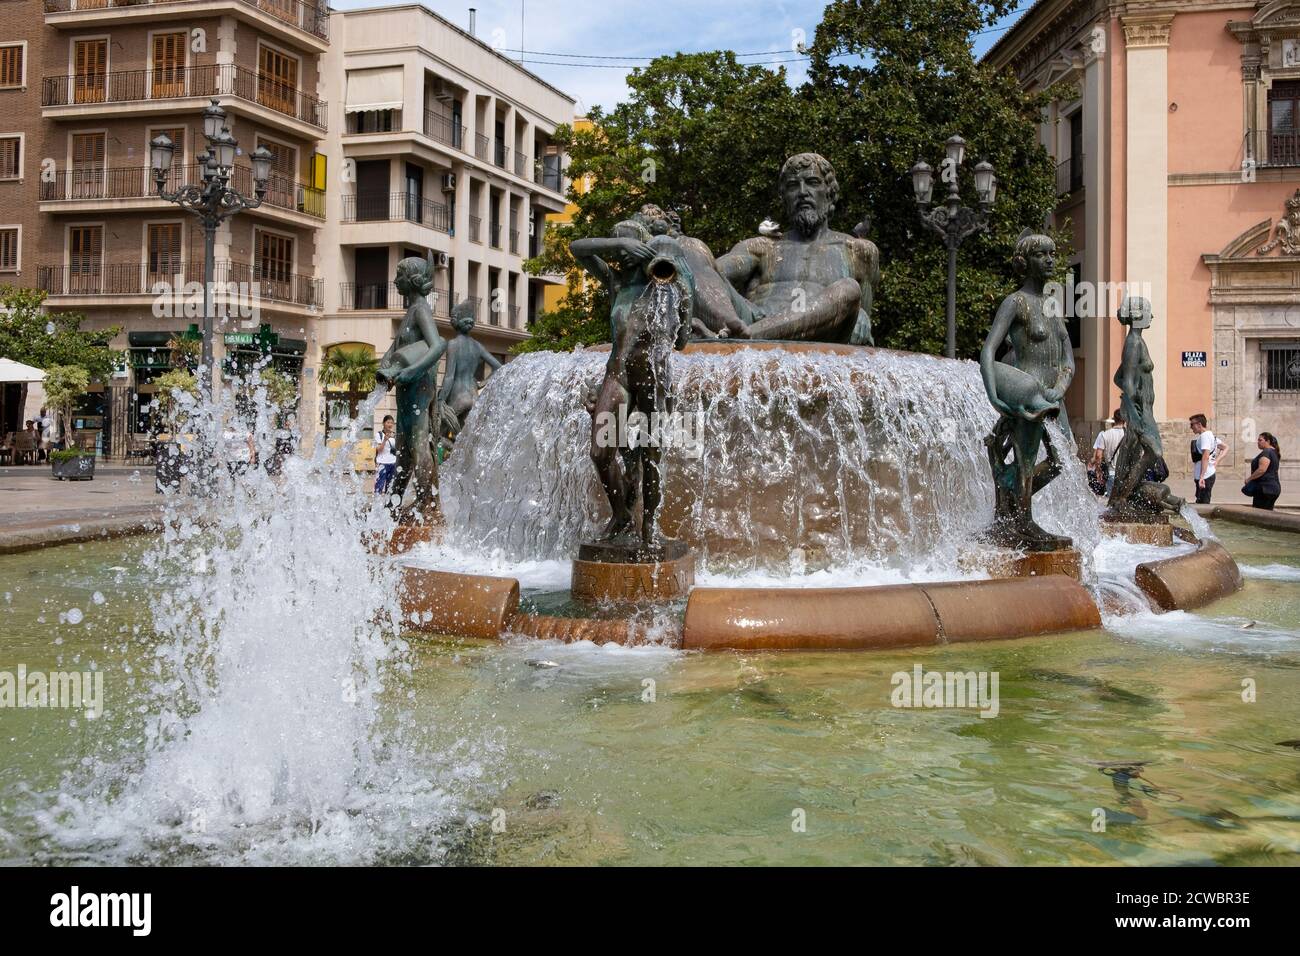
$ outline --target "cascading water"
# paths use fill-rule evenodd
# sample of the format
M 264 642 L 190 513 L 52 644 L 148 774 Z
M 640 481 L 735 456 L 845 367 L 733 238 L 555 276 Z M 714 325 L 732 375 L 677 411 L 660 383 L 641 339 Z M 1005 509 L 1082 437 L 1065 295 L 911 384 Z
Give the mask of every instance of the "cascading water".
M 212 446 L 217 469 L 210 495 L 198 502 L 176 492 L 168 496 L 164 531 L 145 563 L 161 585 L 151 607 L 156 641 L 151 672 L 108 692 L 108 707 L 137 709 L 146 716 L 137 738 L 118 741 L 68 780 L 55 801 L 32 814 L 57 847 L 100 862 L 175 861 L 296 862 L 422 862 L 440 859 L 440 832 L 462 815 L 448 771 L 404 706 L 383 703 L 410 670 L 399 622 L 397 568 L 368 550 L 367 537 L 385 533 L 392 521 L 351 470 L 350 447 L 357 439 L 356 425 L 341 449 L 317 447 L 312 457 L 284 456 L 278 475 L 241 463 L 248 436 L 250 407 L 256 413 L 252 431 L 262 465 L 280 452 L 263 388 L 257 387 L 250 403 L 236 408 L 231 399 L 188 410 L 196 447 Z M 485 755 L 467 743 L 462 757 L 478 763 Z M 369 419 L 379 391 L 360 409 L 359 420 Z
M 660 523 L 664 533 L 690 542 L 704 570 L 783 569 L 864 563 L 894 567 L 955 568 L 961 550 L 971 547 L 992 519 L 993 493 L 984 438 L 995 423 L 976 364 L 883 350 L 807 350 L 737 347 L 691 347 L 672 357 L 674 411 L 687 439 L 673 442 L 664 455 L 668 472 Z M 454 545 L 519 561 L 571 558 L 580 542 L 598 535 L 609 516 L 588 455 L 591 422 L 582 399 L 600 380 L 607 352 L 526 354 L 497 372 L 481 396 L 441 475 L 441 493 Z M 1087 564 L 1099 539 L 1097 514 L 1076 502 L 1093 500 L 1071 436 L 1054 423 L 1050 430 L 1067 464 L 1064 473 L 1035 498 L 1035 513 L 1044 528 L 1071 536 Z

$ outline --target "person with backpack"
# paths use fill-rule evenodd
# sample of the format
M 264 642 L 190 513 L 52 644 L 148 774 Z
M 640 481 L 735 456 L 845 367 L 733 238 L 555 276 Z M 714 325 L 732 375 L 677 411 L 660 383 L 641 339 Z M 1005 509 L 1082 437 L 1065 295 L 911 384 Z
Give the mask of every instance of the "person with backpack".
M 1189 418 L 1189 423 L 1194 436 L 1191 442 L 1190 449 L 1193 471 L 1195 502 L 1199 504 L 1210 504 L 1215 478 L 1215 466 L 1218 458 L 1227 450 L 1227 446 L 1208 429 L 1208 421 L 1206 415 L 1198 413 Z
M 1114 483 L 1113 466 L 1114 458 L 1124 437 L 1125 419 L 1122 410 L 1116 408 L 1112 418 L 1106 421 L 1107 428 L 1098 434 L 1093 446 L 1093 457 L 1089 470 L 1090 474 L 1089 483 L 1095 493 L 1109 497 Z

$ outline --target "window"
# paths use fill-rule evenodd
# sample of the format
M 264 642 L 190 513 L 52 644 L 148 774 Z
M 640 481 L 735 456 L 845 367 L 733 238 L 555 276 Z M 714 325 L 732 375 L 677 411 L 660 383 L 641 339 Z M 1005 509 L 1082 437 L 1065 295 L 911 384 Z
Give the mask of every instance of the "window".
M 292 183 L 297 181 L 297 149 L 284 144 L 259 138 L 258 145 L 266 148 L 272 154 L 272 159 L 270 172 L 273 179 L 280 178 Z
M 186 48 L 187 34 L 183 32 L 156 34 L 152 37 L 152 71 L 151 96 L 155 98 L 180 96 L 184 96 Z
M 13 89 L 22 87 L 24 79 L 24 60 L 25 46 L 21 44 L 0 45 L 0 89 Z
M 296 114 L 296 91 L 298 75 L 298 64 L 297 60 L 270 47 L 262 46 L 259 53 L 258 102 L 278 111 L 291 115 Z
M 146 251 L 150 285 L 158 281 L 168 281 L 182 271 L 181 256 L 181 223 L 152 223 L 147 225 L 147 234 Z
M 20 243 L 20 229 L 16 226 L 5 226 L 0 228 L 0 272 L 11 272 L 18 271 L 20 263 L 19 249 Z
M 1069 188 L 1072 193 L 1083 187 L 1084 159 L 1083 136 L 1083 114 L 1081 108 L 1069 116 L 1071 150 L 1069 172 Z
M 73 294 L 99 292 L 101 287 L 103 226 L 98 225 L 92 226 L 78 226 L 69 228 L 69 276 L 68 291 Z
M 293 266 L 293 238 L 266 232 L 258 232 L 256 274 L 259 280 L 283 283 L 288 283 L 291 278 Z
M 74 89 L 74 103 L 91 103 L 104 102 L 106 98 L 108 45 L 107 39 L 94 39 L 96 40 L 75 41 L 73 59 Z
M 399 129 L 401 122 L 401 111 L 392 109 L 351 112 L 347 114 L 347 133 L 363 133 L 392 132 Z
M 16 179 L 21 177 L 21 146 L 22 140 L 20 136 L 0 136 L 0 179 Z
M 1300 342 L 1265 343 L 1262 347 L 1263 357 L 1263 389 L 1265 393 L 1300 393 Z
M 106 133 L 102 132 L 71 134 L 71 186 L 69 199 L 89 199 L 102 198 L 104 194 Z
M 1300 95 L 1300 81 L 1279 81 L 1274 83 L 1268 94 L 1269 126 L 1268 160 L 1271 165 L 1300 165 Z

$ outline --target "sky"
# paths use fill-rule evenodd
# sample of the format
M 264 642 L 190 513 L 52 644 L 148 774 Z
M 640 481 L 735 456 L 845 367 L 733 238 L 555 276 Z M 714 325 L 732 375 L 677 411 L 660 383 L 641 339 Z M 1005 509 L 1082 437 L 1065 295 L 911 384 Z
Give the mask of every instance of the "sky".
M 577 99 L 575 113 L 580 116 L 595 105 L 607 110 L 626 97 L 625 77 L 632 66 L 664 53 L 729 49 L 748 56 L 744 62 L 783 62 L 791 83 L 800 83 L 806 74 L 806 63 L 794 46 L 805 38 L 810 43 L 825 6 L 825 0 L 563 0 L 426 0 L 424 5 L 456 25 L 467 29 L 469 6 L 477 7 L 476 35 L 513 59 L 519 59 L 542 79 Z M 394 5 L 401 0 L 333 0 L 332 6 L 342 9 Z M 976 53 L 982 53 L 1000 36 L 998 31 L 976 37 Z M 1003 29 L 1015 23 L 1020 13 L 1014 13 L 996 25 Z M 1027 9 L 1032 0 L 1021 0 L 1020 10 Z

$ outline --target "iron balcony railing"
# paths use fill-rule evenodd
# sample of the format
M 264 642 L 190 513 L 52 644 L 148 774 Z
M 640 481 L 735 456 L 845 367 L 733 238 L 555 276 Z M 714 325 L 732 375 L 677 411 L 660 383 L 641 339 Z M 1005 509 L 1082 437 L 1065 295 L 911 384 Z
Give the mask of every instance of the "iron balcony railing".
M 186 283 L 203 283 L 204 269 L 202 262 L 189 261 L 181 265 L 151 268 L 149 263 L 105 263 L 88 261 L 71 265 L 43 265 L 38 267 L 38 286 L 51 295 L 152 295 L 157 284 L 163 283 L 173 286 L 179 276 Z M 214 269 L 214 282 L 244 284 L 248 295 L 271 301 L 317 307 L 321 305 L 322 280 L 315 277 L 295 274 L 273 267 L 218 259 Z
M 84 167 L 56 170 L 51 179 L 40 181 L 39 198 L 42 202 L 111 200 L 156 198 L 157 194 L 152 170 L 147 167 Z M 289 178 L 273 174 L 268 180 L 263 202 L 270 206 L 302 212 L 320 220 L 325 216 L 325 192 L 295 182 Z M 202 168 L 196 164 L 171 167 L 165 188 L 171 192 L 183 185 L 201 184 Z M 230 184 L 245 196 L 252 197 L 255 193 L 251 167 L 235 166 Z
M 469 224 L 469 241 L 481 243 L 481 228 L 482 222 L 480 217 L 468 216 Z
M 490 143 L 490 138 L 480 133 L 476 133 L 475 138 L 475 155 L 479 160 L 487 161 Z
M 1300 130 L 1275 130 L 1265 129 L 1249 131 L 1247 140 L 1248 158 L 1252 156 L 1258 165 L 1277 166 L 1300 166 Z
M 561 170 L 542 164 L 535 166 L 534 175 L 534 181 L 545 188 L 558 193 L 563 193 L 563 178 Z
M 243 5 L 259 10 L 284 23 L 293 26 L 324 40 L 329 39 L 329 5 L 323 0 L 318 3 L 310 0 L 239 0 Z M 156 4 L 199 3 L 205 0 L 44 0 L 44 12 L 48 14 L 79 11 L 105 10 L 144 6 Z
M 520 328 L 519 322 L 521 307 L 517 305 L 509 307 L 510 315 L 510 327 L 515 328 Z
M 299 0 L 239 0 L 243 5 L 259 10 L 284 23 L 296 27 L 321 39 L 329 40 L 329 11 L 326 4 Z M 198 3 L 206 0 L 44 0 L 44 9 L 46 13 L 116 9 L 152 5 L 158 3 Z
M 340 286 L 340 311 L 400 311 L 404 309 L 404 299 L 394 283 L 364 283 L 342 282 Z M 446 290 L 435 287 L 430 297 L 434 314 L 446 317 L 449 313 L 449 297 Z
M 1056 189 L 1059 196 L 1072 194 L 1083 187 L 1085 158 L 1084 154 L 1078 154 L 1059 163 L 1056 168 Z
M 426 226 L 440 232 L 449 233 L 451 226 L 449 207 L 423 198 L 414 193 L 398 192 L 387 194 L 353 194 L 343 196 L 343 222 L 395 221 L 406 221 Z
M 501 249 L 501 234 L 502 230 L 501 223 L 489 223 L 489 243 L 494 248 Z
M 509 233 L 509 253 L 517 255 L 518 251 L 520 233 L 518 230 L 511 230 Z
M 434 140 L 458 149 L 464 149 L 466 127 L 456 123 L 449 117 L 433 111 L 424 111 L 424 134 Z
M 266 107 L 326 131 L 327 102 L 257 71 L 235 64 L 208 64 L 200 66 L 51 76 L 43 78 L 42 105 L 48 107 L 104 103 L 138 102 L 159 99 L 220 96 L 227 95 Z
M 527 161 L 527 155 L 521 152 L 515 150 L 514 155 L 514 171 L 516 175 L 522 178 L 526 177 Z
M 506 163 L 507 151 L 505 141 L 498 139 L 494 140 L 493 159 L 494 164 L 501 168 L 506 168 Z

